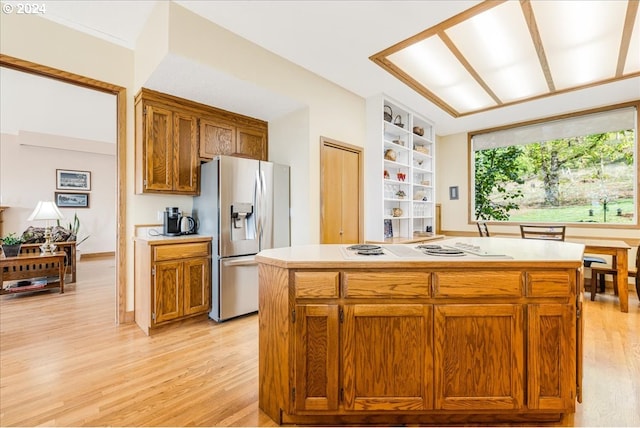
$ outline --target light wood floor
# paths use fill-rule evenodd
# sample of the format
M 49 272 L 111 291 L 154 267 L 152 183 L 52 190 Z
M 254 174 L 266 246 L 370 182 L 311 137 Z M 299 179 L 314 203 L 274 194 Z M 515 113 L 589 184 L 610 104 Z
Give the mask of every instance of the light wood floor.
M 146 337 L 136 325 L 115 326 L 114 259 L 81 261 L 78 266 L 78 283 L 67 286 L 63 295 L 55 291 L 0 297 L 0 426 L 275 426 L 274 422 L 258 409 L 257 337 L 258 331 L 257 316 L 250 316 L 220 324 L 209 320 L 189 323 Z M 630 293 L 630 313 L 622 314 L 614 296 L 599 294 L 594 303 L 585 298 L 584 398 L 575 415 L 564 423 L 577 426 L 640 426 L 640 310 L 635 293 Z

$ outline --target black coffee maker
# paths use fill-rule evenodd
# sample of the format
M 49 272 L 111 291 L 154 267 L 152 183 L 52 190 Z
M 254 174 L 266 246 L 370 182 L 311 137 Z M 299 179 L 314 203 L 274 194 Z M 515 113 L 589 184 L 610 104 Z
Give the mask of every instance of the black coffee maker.
M 166 207 L 164 214 L 163 235 L 168 236 L 176 236 L 181 235 L 181 229 L 180 224 L 181 214 L 178 207 Z

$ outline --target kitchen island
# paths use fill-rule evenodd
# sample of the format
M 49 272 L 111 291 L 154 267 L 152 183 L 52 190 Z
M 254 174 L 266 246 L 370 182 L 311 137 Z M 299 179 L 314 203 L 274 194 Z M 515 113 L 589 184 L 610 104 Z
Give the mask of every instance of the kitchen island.
M 259 263 L 259 407 L 279 424 L 387 424 L 536 422 L 557 421 L 575 412 L 575 401 L 581 401 L 582 317 L 582 260 L 584 244 L 502 238 L 460 238 L 445 240 L 419 248 L 417 244 L 382 246 L 378 255 L 362 255 L 344 245 L 314 245 L 265 250 L 255 258 Z

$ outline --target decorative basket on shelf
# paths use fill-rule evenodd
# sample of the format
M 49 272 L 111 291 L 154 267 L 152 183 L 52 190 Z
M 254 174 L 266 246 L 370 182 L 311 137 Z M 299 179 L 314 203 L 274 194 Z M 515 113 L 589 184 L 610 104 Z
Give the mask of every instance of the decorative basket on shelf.
M 395 161 L 396 161 L 397 157 L 395 150 L 391 149 L 387 149 L 386 151 L 385 149 L 384 157 L 386 160 Z
M 416 145 L 414 149 L 416 151 L 420 153 L 428 155 L 429 153 L 429 149 L 426 147 L 422 145 Z
M 419 136 L 423 136 L 424 134 L 424 129 L 423 127 L 415 126 L 413 128 L 413 133 Z
M 404 126 L 404 122 L 403 124 L 402 121 L 401 115 L 397 115 L 394 120 L 393 124 L 401 128 L 405 127 Z
M 393 112 L 390 106 L 386 105 L 384 105 L 384 111 L 383 116 L 384 120 L 388 122 L 392 122 L 393 116 Z

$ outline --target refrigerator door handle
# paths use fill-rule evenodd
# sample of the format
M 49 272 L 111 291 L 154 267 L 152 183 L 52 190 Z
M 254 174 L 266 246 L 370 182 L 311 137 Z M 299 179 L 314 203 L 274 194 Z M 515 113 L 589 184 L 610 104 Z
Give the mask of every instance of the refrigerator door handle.
M 261 188 L 262 196 L 261 194 L 260 217 L 260 238 L 262 239 L 263 235 L 263 231 L 264 225 L 267 219 L 266 205 L 267 185 L 265 177 L 263 170 L 260 170 Z
M 224 266 L 251 266 L 256 265 L 259 263 L 252 257 L 249 259 L 246 258 L 234 260 L 223 260 L 222 262 Z
M 262 199 L 262 184 L 260 178 L 259 172 L 260 171 L 256 170 L 255 185 L 255 201 L 254 203 L 256 208 L 254 216 L 254 223 L 256 232 L 256 236 L 259 241 L 262 231 L 261 207 Z

